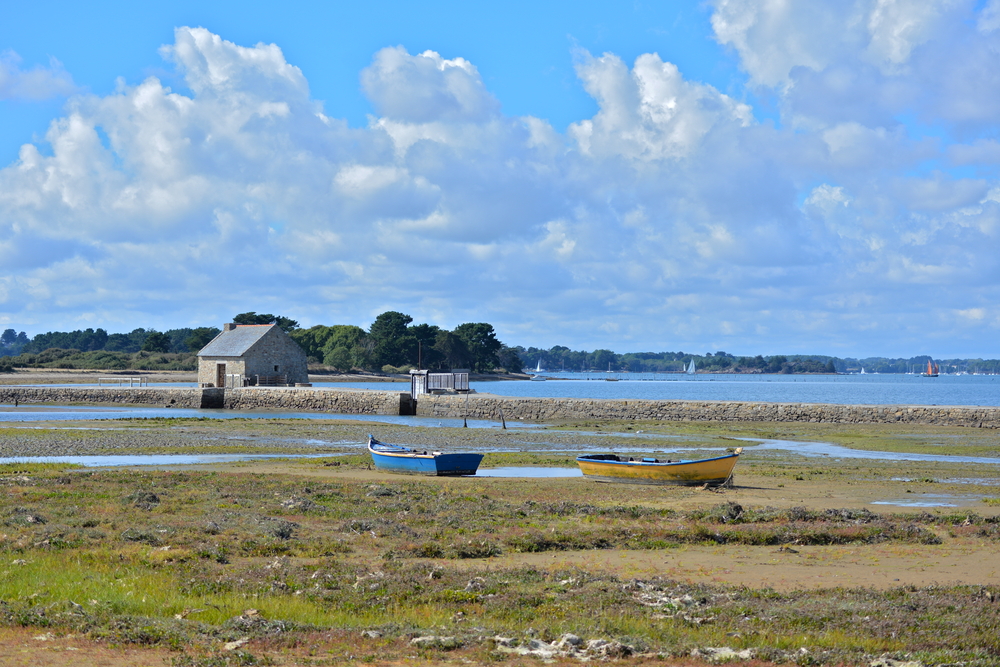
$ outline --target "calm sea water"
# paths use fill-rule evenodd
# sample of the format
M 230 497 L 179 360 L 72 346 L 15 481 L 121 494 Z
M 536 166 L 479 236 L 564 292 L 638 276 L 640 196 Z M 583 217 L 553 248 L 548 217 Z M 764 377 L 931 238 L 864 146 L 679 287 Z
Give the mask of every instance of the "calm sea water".
M 935 378 L 898 374 L 836 375 L 758 375 L 710 374 L 684 375 L 551 373 L 546 381 L 497 381 L 471 382 L 469 386 L 478 392 L 517 397 L 734 401 L 749 401 L 799 403 L 1000 406 L 1000 376 L 970 375 L 945 375 Z M 317 383 L 316 386 L 408 391 L 408 383 Z

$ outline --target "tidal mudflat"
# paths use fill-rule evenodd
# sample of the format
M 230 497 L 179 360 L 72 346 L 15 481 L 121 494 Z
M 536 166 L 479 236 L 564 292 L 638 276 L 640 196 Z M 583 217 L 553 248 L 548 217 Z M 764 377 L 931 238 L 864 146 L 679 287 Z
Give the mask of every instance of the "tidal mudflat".
M 606 658 L 635 663 L 697 664 L 726 658 L 752 664 L 868 665 L 880 659 L 924 664 L 992 665 L 1000 661 L 1000 455 L 995 434 L 978 430 L 773 424 L 564 424 L 528 430 L 438 428 L 315 420 L 161 420 L 37 423 L 0 427 L 0 456 L 212 453 L 309 454 L 309 458 L 175 466 L 89 468 L 18 461 L 0 466 L 0 646 L 0 665 L 17 664 L 240 664 L 315 665 L 347 662 L 529 664 L 544 659 L 565 663 Z M 385 441 L 486 452 L 483 467 L 573 467 L 576 454 L 587 451 L 680 452 L 684 457 L 744 446 L 733 487 L 719 490 L 601 484 L 578 478 L 417 478 L 373 471 L 360 443 L 372 430 Z M 882 458 L 837 456 L 845 451 L 886 453 Z M 806 442 L 828 444 L 827 453 L 794 445 Z M 902 460 L 903 453 L 956 459 Z

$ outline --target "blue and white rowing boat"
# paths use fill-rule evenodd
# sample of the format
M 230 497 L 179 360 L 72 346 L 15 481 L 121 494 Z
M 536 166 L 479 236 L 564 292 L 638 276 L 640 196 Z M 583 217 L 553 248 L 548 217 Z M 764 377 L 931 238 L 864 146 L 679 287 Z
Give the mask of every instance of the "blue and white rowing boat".
M 475 475 L 484 455 L 472 453 L 446 453 L 423 450 L 419 451 L 404 446 L 382 443 L 369 434 L 368 448 L 377 469 L 391 472 L 437 476 L 452 476 Z

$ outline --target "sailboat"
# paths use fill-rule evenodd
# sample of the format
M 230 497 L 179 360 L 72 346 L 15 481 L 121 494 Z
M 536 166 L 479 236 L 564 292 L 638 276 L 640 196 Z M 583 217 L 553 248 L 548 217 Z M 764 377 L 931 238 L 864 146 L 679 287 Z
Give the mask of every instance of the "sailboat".
M 921 374 L 923 378 L 924 377 L 939 377 L 939 370 L 938 365 L 934 363 L 929 358 L 926 372 Z
M 690 363 L 685 372 L 690 375 L 694 375 L 696 372 L 696 368 L 695 361 L 692 359 Z
M 536 367 L 534 374 L 531 379 L 533 381 L 544 381 L 547 379 L 539 374 L 543 372 L 540 363 L 540 357 L 537 362 Z

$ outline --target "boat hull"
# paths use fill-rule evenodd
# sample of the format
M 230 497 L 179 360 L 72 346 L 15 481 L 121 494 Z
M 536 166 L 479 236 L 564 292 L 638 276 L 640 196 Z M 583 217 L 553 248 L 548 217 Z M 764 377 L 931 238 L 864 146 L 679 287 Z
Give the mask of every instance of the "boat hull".
M 396 473 L 435 476 L 467 476 L 476 474 L 483 455 L 472 453 L 424 453 L 411 451 L 393 452 L 380 452 L 368 446 L 376 469 Z
M 647 459 L 632 460 L 614 455 L 578 456 L 577 462 L 585 478 L 593 481 L 604 482 L 656 485 L 718 485 L 727 481 L 731 476 L 740 454 L 740 449 L 735 453 L 720 457 L 695 461 L 665 462 Z

